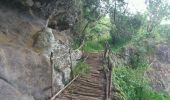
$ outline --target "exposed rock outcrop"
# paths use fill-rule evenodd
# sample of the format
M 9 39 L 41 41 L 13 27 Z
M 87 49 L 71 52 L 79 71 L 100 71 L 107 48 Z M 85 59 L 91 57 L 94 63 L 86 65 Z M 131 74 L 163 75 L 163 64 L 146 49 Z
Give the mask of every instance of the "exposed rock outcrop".
M 39 52 L 44 55 L 49 59 L 52 59 L 52 66 L 54 70 L 53 73 L 53 87 L 55 92 L 61 90 L 59 89 L 63 88 L 66 83 L 69 82 L 70 78 L 71 72 L 72 67 L 76 64 L 76 60 L 81 58 L 82 54 L 79 50 L 72 50 L 69 46 L 68 44 L 62 44 L 58 42 L 60 41 L 55 40 L 54 36 L 52 32 L 52 29 L 48 28 L 44 28 L 46 29 L 43 29 L 39 32 L 35 34 L 35 39 L 34 37 L 35 42 L 34 43 L 34 47 L 39 50 L 40 50 Z M 53 56 L 52 57 L 52 58 L 49 57 Z M 51 54 L 52 52 L 52 56 Z
M 53 52 L 54 47 L 55 49 L 54 45 L 58 43 L 55 41 L 55 38 L 52 32 L 52 29 L 50 28 L 44 28 L 38 32 L 35 34 L 34 33 L 33 40 L 33 47 L 37 49 L 40 53 L 47 55 L 45 56 L 50 56 L 50 53 Z
M 6 89 L 12 87 L 16 90 L 17 90 L 22 94 L 33 96 L 35 99 L 36 100 L 41 100 L 50 94 L 50 65 L 47 58 L 32 51 L 28 49 L 17 46 L 7 45 L 0 45 L 0 76 L 2 80 L 3 78 L 8 85 L 6 86 L 11 86 Z M 3 94 L 0 94 L 0 98 L 3 97 Z M 5 93 L 7 90 L 1 91 L 2 89 L 0 91 Z M 9 100 L 7 99 L 2 99 L 5 100 Z
M 56 92 L 60 90 L 70 79 L 71 67 L 75 65 L 77 61 L 81 56 L 81 51 L 75 51 L 70 48 L 69 41 L 71 33 L 71 28 L 70 26 L 61 30 L 58 28 L 54 28 L 57 30 L 53 30 L 50 28 L 43 28 L 45 24 L 46 20 L 43 19 L 43 17 L 38 17 L 29 15 L 19 8 L 11 6 L 9 8 L 2 6 L 0 6 L 0 95 L 0 99 L 7 100 L 45 100 L 51 96 L 51 80 L 52 82 L 51 73 L 50 55 L 53 51 L 53 61 L 54 67 L 53 65 L 54 70 L 53 77 L 53 87 Z M 34 9 L 35 4 L 44 8 L 41 9 L 46 9 L 47 5 L 50 8 L 53 0 L 45 1 L 47 0 L 28 0 L 31 5 L 31 9 L 35 10 Z M 72 7 L 73 5 L 66 1 L 58 0 L 56 2 L 64 3 L 58 8 L 62 8 L 64 10 L 64 14 L 62 18 L 67 22 L 70 16 L 75 16 L 67 12 L 67 9 L 69 9 L 70 13 L 72 9 L 70 8 L 64 9 L 65 5 Z M 9 5 L 15 4 L 23 0 L 15 0 L 11 3 L 10 0 L 2 0 L 0 4 L 1 5 L 3 1 L 5 2 L 9 2 Z M 56 17 L 49 22 L 51 23 L 56 20 L 60 20 L 61 16 Z M 61 42 L 59 37 L 64 37 Z M 35 13 L 36 16 L 36 10 Z M 71 24 L 74 25 L 74 23 Z M 56 6 L 51 6 L 52 7 Z
M 152 65 L 151 69 L 147 72 L 148 77 L 150 78 L 151 84 L 155 90 L 160 91 L 165 91 L 169 93 L 170 95 L 170 45 L 166 44 L 161 44 L 157 46 L 156 51 L 156 52 L 153 58 Z
M 34 100 L 32 96 L 24 95 L 17 90 L 5 81 L 2 79 L 0 79 L 0 90 L 1 88 L 0 95 L 0 99 L 3 100 Z

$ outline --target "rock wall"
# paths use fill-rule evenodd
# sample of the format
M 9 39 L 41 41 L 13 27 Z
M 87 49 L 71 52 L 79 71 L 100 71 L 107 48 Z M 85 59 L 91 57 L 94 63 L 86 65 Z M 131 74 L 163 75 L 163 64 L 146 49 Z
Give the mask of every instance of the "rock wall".
M 48 26 L 54 29 L 60 30 L 61 31 L 73 28 L 76 23 L 78 20 L 80 13 L 81 15 L 81 10 L 77 7 L 79 7 L 79 3 L 77 3 L 82 1 L 80 0 L 11 0 L 1 0 L 0 3 L 2 2 L 3 3 L 11 6 L 14 7 L 18 8 L 22 11 L 24 10 L 29 12 L 31 16 L 38 16 L 47 20 L 48 19 L 49 19 L 49 23 Z
M 34 48 L 39 51 L 39 53 L 43 54 L 45 56 L 49 59 L 51 60 L 51 67 L 53 67 L 53 84 L 54 92 L 58 91 L 62 88 L 63 88 L 65 84 L 69 82 L 71 73 L 71 67 L 75 66 L 76 62 L 77 62 L 76 60 L 81 58 L 82 54 L 81 51 L 77 50 L 73 50 L 68 46 L 70 45 L 64 44 L 66 45 L 59 43 L 59 42 L 57 39 L 56 41 L 51 28 L 45 28 L 35 34 L 34 37 L 35 37 L 34 39 L 35 41 L 33 43 Z
M 70 18 L 73 18 L 77 14 L 73 13 L 74 10 L 71 2 L 73 1 L 66 2 L 66 0 L 49 0 L 48 2 L 45 0 L 23 0 L 27 2 L 26 3 L 22 0 L 1 0 L 0 3 L 0 100 L 44 100 L 48 99 L 51 95 L 51 81 L 53 85 L 53 91 L 56 92 L 60 90 L 70 79 L 71 67 L 75 65 L 77 60 L 81 58 L 81 51 L 73 50 L 70 46 L 71 35 L 73 31 L 71 31 L 76 21 L 72 19 L 70 20 L 74 22 L 69 22 Z M 46 21 L 46 17 L 49 14 L 39 17 L 37 12 L 41 11 L 45 11 L 51 8 L 55 1 L 59 5 L 57 9 L 64 9 L 63 16 L 65 17 L 57 16 L 57 15 L 53 18 L 50 19 L 50 24 L 48 25 L 52 28 L 44 28 Z M 65 28 L 57 22 L 62 19 L 70 26 Z M 51 52 L 53 53 L 52 62 L 53 62 L 52 67 L 50 61 Z M 40 15 L 46 14 L 46 12 L 40 12 Z M 16 7 L 19 5 L 25 7 L 25 8 Z M 54 25 L 52 25 L 53 21 L 57 21 Z M 68 9 L 67 7 L 66 10 L 64 5 L 68 5 Z M 33 7 L 39 5 L 37 8 Z M 28 10 L 24 9 L 28 7 Z M 32 11 L 30 13 L 30 7 Z M 51 76 L 53 70 L 53 74 L 51 78 Z M 27 3 L 30 3 L 29 6 Z M 16 6 L 12 4 L 18 5 Z
M 156 48 L 156 52 L 151 63 L 151 67 L 149 71 L 148 70 L 147 74 L 150 80 L 152 86 L 155 90 L 160 91 L 165 91 L 170 94 L 170 45 L 168 44 L 159 44 Z
M 31 96 L 38 100 L 42 100 L 42 98 L 44 98 L 49 95 L 49 89 L 45 90 L 43 89 L 50 88 L 50 66 L 49 62 L 47 58 L 41 55 L 41 56 L 31 50 L 17 46 L 7 45 L 3 44 L 5 45 L 0 45 L 1 49 L 0 50 L 0 79 L 4 81 L 5 84 L 1 84 L 2 86 L 0 86 L 0 87 L 4 86 L 2 85 L 9 84 L 5 86 L 11 86 L 7 88 L 7 89 L 11 87 L 21 95 L 19 95 L 14 98 L 20 98 L 20 96 L 24 95 Z M 3 89 L 3 91 L 0 90 L 1 91 L 0 97 L 1 98 L 5 98 L 2 100 L 8 100 L 8 99 L 4 97 L 8 97 L 11 98 L 8 93 L 6 89 Z M 12 93 L 14 94 L 18 93 L 16 92 Z M 19 100 L 17 99 L 12 99 L 15 100 Z

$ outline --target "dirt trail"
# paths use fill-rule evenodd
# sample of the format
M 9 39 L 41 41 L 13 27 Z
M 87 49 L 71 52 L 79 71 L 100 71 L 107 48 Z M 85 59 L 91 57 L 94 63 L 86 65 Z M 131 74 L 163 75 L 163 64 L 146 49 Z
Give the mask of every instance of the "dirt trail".
M 92 53 L 94 54 L 88 54 L 88 57 L 86 61 L 90 66 L 90 73 L 87 75 L 81 76 L 76 79 L 60 96 L 57 100 L 105 100 L 105 85 L 106 81 L 105 76 L 103 71 L 102 54 L 96 53 Z

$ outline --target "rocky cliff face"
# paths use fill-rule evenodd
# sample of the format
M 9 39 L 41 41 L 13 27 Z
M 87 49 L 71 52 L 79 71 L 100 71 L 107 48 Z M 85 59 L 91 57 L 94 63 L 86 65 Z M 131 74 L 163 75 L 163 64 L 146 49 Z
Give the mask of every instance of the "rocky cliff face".
M 160 44 L 159 44 L 152 46 L 155 50 L 154 49 L 154 53 L 149 56 L 150 60 L 149 58 L 150 62 L 149 60 L 150 65 L 145 75 L 149 80 L 150 84 L 153 88 L 154 89 L 157 91 L 162 91 L 160 92 L 164 91 L 168 93 L 169 95 L 170 93 L 170 44 L 162 43 Z M 136 57 L 134 56 L 135 54 L 134 49 L 131 47 L 126 47 L 121 51 L 123 51 L 122 56 L 123 59 L 121 63 L 125 64 L 126 65 L 131 65 L 132 60 L 131 57 Z M 147 59 L 146 57 L 144 60 Z M 119 61 L 121 61 L 120 59 Z
M 44 100 L 51 96 L 51 83 L 53 86 L 53 91 L 56 92 L 60 90 L 70 79 L 71 67 L 76 64 L 77 60 L 81 58 L 81 52 L 77 50 L 70 49 L 70 43 L 72 31 L 72 26 L 73 28 L 75 23 L 75 19 L 76 11 L 74 14 L 73 11 L 75 10 L 72 5 L 73 1 L 65 2 L 68 0 L 49 0 L 48 2 L 45 0 L 12 0 L 2 0 L 0 3 L 0 100 Z M 48 11 L 53 12 L 49 10 L 54 8 L 57 4 L 57 11 L 55 15 L 50 20 L 49 28 L 44 28 L 46 21 L 47 16 L 49 15 Z M 23 8 L 18 7 L 18 5 L 23 6 Z M 51 59 L 51 52 L 52 52 L 53 56 Z M 27 8 L 31 9 L 31 13 Z M 52 78 L 51 76 L 52 70 L 53 71 Z M 38 14 L 43 16 L 37 16 Z M 16 4 L 17 6 L 13 5 Z
M 150 78 L 151 84 L 155 90 L 159 91 L 163 91 L 161 90 L 168 92 L 170 95 L 170 45 L 168 44 L 161 44 L 157 46 L 155 56 L 154 54 L 153 60 L 151 64 L 152 65 L 151 69 L 147 72 L 148 77 Z

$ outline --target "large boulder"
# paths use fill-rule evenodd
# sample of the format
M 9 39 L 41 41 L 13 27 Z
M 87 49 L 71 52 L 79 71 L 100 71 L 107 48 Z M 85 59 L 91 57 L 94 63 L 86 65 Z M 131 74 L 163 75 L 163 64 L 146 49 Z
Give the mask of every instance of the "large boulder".
M 78 59 L 80 59 L 82 55 L 82 52 L 78 50 L 73 50 L 70 48 L 69 47 L 69 46 L 58 44 L 58 46 L 57 47 L 53 49 L 54 53 L 54 84 L 58 83 L 57 87 L 58 86 L 60 86 L 60 89 L 64 87 L 63 86 L 68 83 L 71 77 L 71 72 L 72 66 L 73 68 L 76 64 Z M 59 84 L 62 83 L 63 85 Z M 54 90 L 57 91 L 59 90 Z M 59 77 L 61 78 L 58 78 Z
M 50 55 L 51 51 L 52 53 L 53 46 L 56 42 L 55 41 L 54 34 L 53 36 L 52 29 L 50 28 L 43 28 L 43 29 L 36 33 L 33 37 L 34 40 L 33 47 L 35 47 L 37 51 L 38 50 L 40 52 L 41 52 L 46 55 Z
M 61 43 L 57 40 L 55 40 L 52 30 L 53 29 L 47 28 L 46 28 L 35 34 L 34 42 L 34 46 L 36 49 L 40 49 L 40 53 L 43 55 L 44 55 L 49 59 L 52 59 L 53 61 L 53 66 L 52 64 L 53 70 L 53 89 L 55 92 L 58 91 L 63 88 L 66 83 L 68 83 L 71 77 L 71 70 L 73 66 L 77 63 L 77 59 L 80 59 L 82 55 L 81 51 L 77 50 L 72 50 L 69 45 L 70 44 L 63 44 Z M 51 58 L 51 53 L 53 53 L 53 57 Z

